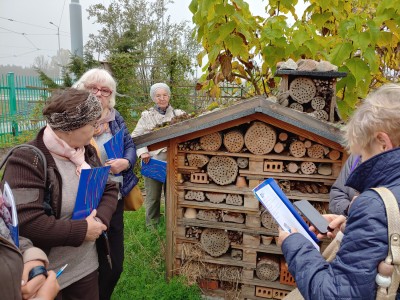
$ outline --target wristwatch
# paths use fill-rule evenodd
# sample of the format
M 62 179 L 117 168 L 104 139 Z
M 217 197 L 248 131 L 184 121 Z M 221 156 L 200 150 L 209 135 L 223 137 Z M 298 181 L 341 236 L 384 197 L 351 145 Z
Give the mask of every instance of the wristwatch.
M 47 279 L 48 274 L 46 268 L 43 266 L 37 266 L 33 268 L 32 268 L 29 273 L 28 277 L 28 281 L 29 281 L 35 277 L 40 275 L 44 275 Z

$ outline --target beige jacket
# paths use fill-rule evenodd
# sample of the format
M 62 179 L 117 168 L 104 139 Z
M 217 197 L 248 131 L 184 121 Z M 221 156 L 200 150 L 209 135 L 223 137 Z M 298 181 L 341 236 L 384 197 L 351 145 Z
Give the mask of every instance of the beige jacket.
M 151 132 L 157 125 L 161 125 L 165 122 L 169 122 L 173 117 L 181 115 L 185 113 L 185 111 L 178 109 L 174 109 L 170 105 L 167 110 L 165 115 L 160 114 L 154 107 L 142 112 L 141 117 L 138 122 L 134 130 L 131 134 L 132 138 L 138 136 Z M 148 152 L 153 158 L 165 161 L 167 148 L 166 147 L 158 149 L 153 151 L 149 151 L 147 147 L 143 147 L 136 150 L 139 159 L 141 155 Z

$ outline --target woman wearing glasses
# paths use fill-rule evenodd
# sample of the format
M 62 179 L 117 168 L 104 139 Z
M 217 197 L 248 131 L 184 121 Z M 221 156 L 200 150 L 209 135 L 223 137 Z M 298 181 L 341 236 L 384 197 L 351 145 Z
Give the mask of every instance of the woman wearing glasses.
M 102 105 L 103 110 L 93 137 L 102 163 L 111 166 L 111 170 L 110 179 L 119 184 L 118 203 L 117 208 L 111 220 L 108 234 L 111 254 L 112 270 L 109 265 L 105 260 L 106 256 L 99 256 L 100 265 L 99 270 L 99 283 L 100 299 L 110 299 L 113 291 L 123 270 L 124 252 L 124 236 L 123 232 L 124 226 L 123 222 L 124 202 L 122 198 L 130 192 L 133 187 L 137 184 L 138 180 L 133 171 L 133 167 L 136 162 L 136 149 L 123 118 L 118 111 L 114 108 L 116 99 L 116 82 L 107 70 L 98 68 L 94 68 L 86 72 L 82 76 L 73 86 L 77 88 L 86 90 L 95 95 Z M 112 138 L 119 130 L 123 130 L 123 158 L 113 159 L 109 160 L 105 151 L 104 144 Z
M 131 136 L 134 137 L 151 132 L 155 127 L 169 121 L 176 116 L 186 113 L 182 110 L 173 108 L 169 103 L 171 94 L 169 86 L 164 83 L 156 83 L 150 87 L 150 94 L 151 98 L 155 103 L 155 105 L 149 109 L 143 112 Z M 160 214 L 160 200 L 163 187 L 163 183 L 159 181 L 146 177 L 144 177 L 146 193 L 145 205 L 146 207 L 146 225 L 150 227 L 159 224 Z M 148 163 L 151 157 L 159 160 L 166 161 L 167 155 L 167 148 L 162 148 L 150 152 L 146 146 L 137 150 L 137 154 L 144 163 Z M 165 193 L 165 184 L 164 186 L 164 195 Z

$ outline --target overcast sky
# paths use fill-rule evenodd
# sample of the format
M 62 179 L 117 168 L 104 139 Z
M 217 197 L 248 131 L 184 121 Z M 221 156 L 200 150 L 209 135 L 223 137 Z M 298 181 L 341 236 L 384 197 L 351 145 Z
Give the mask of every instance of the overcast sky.
M 8 65 L 31 66 L 35 57 L 42 55 L 48 58 L 57 55 L 58 45 L 57 26 L 59 26 L 60 36 L 60 48 L 70 50 L 71 46 L 69 18 L 69 8 L 70 0 L 0 0 L 0 65 Z M 96 33 L 99 28 L 96 24 L 92 24 L 93 20 L 88 20 L 87 8 L 91 5 L 98 3 L 103 3 L 106 7 L 112 0 L 81 0 L 82 13 L 83 43 L 87 42 L 90 33 Z M 191 0 L 175 0 L 175 3 L 167 5 L 168 9 L 167 14 L 171 15 L 171 20 L 177 22 L 185 20 L 191 21 L 192 16 L 188 8 Z M 265 16 L 265 7 L 268 1 L 258 0 L 248 0 L 251 9 L 254 14 Z M 52 21 L 55 25 L 48 23 Z

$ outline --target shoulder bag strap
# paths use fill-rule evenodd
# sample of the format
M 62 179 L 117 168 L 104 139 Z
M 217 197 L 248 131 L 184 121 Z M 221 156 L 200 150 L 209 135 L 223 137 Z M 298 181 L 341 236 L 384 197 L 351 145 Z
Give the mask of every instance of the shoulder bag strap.
M 388 251 L 388 255 L 385 262 L 394 266 L 394 270 L 391 279 L 391 283 L 388 288 L 378 287 L 377 295 L 377 299 L 395 299 L 396 297 L 400 279 L 400 216 L 399 207 L 396 199 L 392 192 L 388 189 L 384 187 L 380 187 L 378 188 L 373 188 L 380 196 L 384 202 L 388 221 L 388 238 L 389 244 Z

